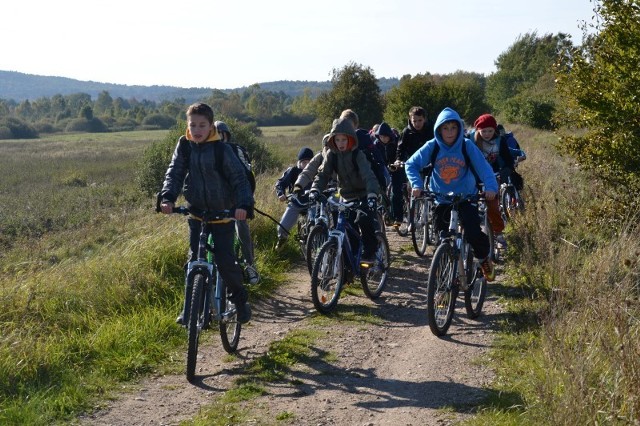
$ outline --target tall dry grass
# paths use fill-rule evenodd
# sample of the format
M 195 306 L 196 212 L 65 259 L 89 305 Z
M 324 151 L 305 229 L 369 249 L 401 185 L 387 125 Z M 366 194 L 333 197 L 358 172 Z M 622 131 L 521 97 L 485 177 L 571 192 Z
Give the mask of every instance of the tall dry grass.
M 599 211 L 605 189 L 597 180 L 580 171 L 570 158 L 562 158 L 553 147 L 557 140 L 553 134 L 513 127 L 529 158 L 519 166 L 526 183 L 526 213 L 508 226 L 509 253 L 508 275 L 521 300 L 503 296 L 512 313 L 508 328 L 510 334 L 502 338 L 502 365 L 497 366 L 506 385 L 501 391 L 518 402 L 502 411 L 504 416 L 491 417 L 499 423 L 511 424 L 513 411 L 518 412 L 518 424 L 574 425 L 581 424 L 638 424 L 640 420 L 640 264 L 639 212 L 628 212 L 627 222 L 621 226 L 594 216 Z

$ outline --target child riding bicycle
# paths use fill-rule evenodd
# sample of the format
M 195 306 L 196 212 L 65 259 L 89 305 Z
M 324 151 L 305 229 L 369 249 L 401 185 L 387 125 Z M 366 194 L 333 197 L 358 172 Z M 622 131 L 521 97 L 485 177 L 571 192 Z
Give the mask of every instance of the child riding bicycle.
M 437 232 L 448 229 L 448 222 L 451 206 L 447 201 L 437 195 L 449 193 L 474 195 L 478 193 L 476 176 L 485 184 L 485 199 L 495 199 L 498 189 L 497 182 L 492 170 L 480 151 L 472 142 L 463 136 L 464 123 L 457 112 L 446 107 L 438 116 L 434 128 L 435 137 L 420 148 L 405 162 L 405 170 L 411 185 L 413 197 L 420 196 L 424 188 L 421 171 L 430 164 L 434 149 L 438 149 L 429 181 L 428 189 L 436 194 L 436 203 L 435 215 Z M 464 226 L 466 237 L 481 265 L 485 278 L 489 281 L 495 280 L 495 273 L 489 250 L 489 241 L 487 236 L 481 229 L 477 206 L 468 202 L 464 202 L 459 205 L 459 214 Z M 467 164 L 467 157 L 471 164 Z
M 161 209 L 164 214 L 170 214 L 179 195 L 182 191 L 191 214 L 188 221 L 190 233 L 190 261 L 196 261 L 203 212 L 222 211 L 235 208 L 234 219 L 244 220 L 253 214 L 254 201 L 249 181 L 242 165 L 229 146 L 218 142 L 222 140 L 214 125 L 214 112 L 208 104 L 196 103 L 187 108 L 187 134 L 179 139 L 168 168 L 160 195 L 162 199 Z M 243 270 L 237 262 L 233 247 L 235 228 L 233 220 L 221 220 L 213 222 L 208 225 L 215 241 L 215 260 L 218 271 L 231 292 L 230 300 L 236 305 L 238 322 L 245 323 L 251 319 L 251 312 L 247 292 L 243 285 Z M 220 171 L 216 166 L 216 158 L 221 155 L 225 158 Z M 176 320 L 180 324 L 184 323 L 185 306 Z
M 367 202 L 368 208 L 367 215 L 362 217 L 356 225 L 360 230 L 364 248 L 362 262 L 370 262 L 374 260 L 377 244 L 377 239 L 375 235 L 376 227 L 374 220 L 376 213 L 376 201 L 380 189 L 377 179 L 364 152 L 358 149 L 358 142 L 355 129 L 351 121 L 347 118 L 341 118 L 334 121 L 327 143 L 330 151 L 326 155 L 323 162 L 318 171 L 311 188 L 310 197 L 316 197 L 325 190 L 335 174 L 337 174 L 337 183 L 340 194 L 347 201 L 361 200 Z

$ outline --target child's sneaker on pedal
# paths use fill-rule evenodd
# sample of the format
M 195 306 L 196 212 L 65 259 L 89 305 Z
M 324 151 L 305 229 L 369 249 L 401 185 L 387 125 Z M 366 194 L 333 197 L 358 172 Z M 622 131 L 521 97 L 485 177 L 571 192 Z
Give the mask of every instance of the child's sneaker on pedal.
M 249 302 L 240 303 L 236 304 L 236 318 L 239 323 L 244 324 L 250 321 L 252 314 L 251 308 Z
M 178 317 L 176 318 L 175 323 L 181 325 L 185 325 L 184 322 L 184 313 L 180 313 Z
M 495 236 L 495 240 L 498 245 L 503 249 L 506 249 L 507 247 L 507 242 L 505 238 L 503 233 L 500 233 Z
M 487 282 L 491 282 L 495 280 L 495 271 L 493 263 L 490 258 L 491 257 L 487 257 L 480 263 L 483 274 Z
M 279 237 L 275 247 L 276 250 L 279 250 L 284 247 L 285 244 L 287 240 L 286 238 Z
M 249 285 L 254 285 L 258 284 L 260 280 L 260 276 L 258 272 L 254 266 L 250 265 L 246 265 L 244 272 L 245 272 L 245 276 L 247 281 Z

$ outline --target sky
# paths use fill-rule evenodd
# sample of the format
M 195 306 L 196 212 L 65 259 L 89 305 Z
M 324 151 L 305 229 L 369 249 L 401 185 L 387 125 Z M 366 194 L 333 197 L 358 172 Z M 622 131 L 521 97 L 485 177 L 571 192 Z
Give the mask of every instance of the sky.
M 447 74 L 460 70 L 489 74 L 496 71 L 495 60 L 522 35 L 536 31 L 539 36 L 563 32 L 571 35 L 575 45 L 582 41 L 581 22 L 592 23 L 593 0 L 456 0 L 441 1 L 421 0 L 222 0 L 198 1 L 137 0 L 30 0 L 3 0 L 0 30 L 0 70 L 97 82 L 144 86 L 159 85 L 232 89 L 257 83 L 284 80 L 328 81 L 334 71 L 352 62 L 371 68 L 377 78 L 392 78 L 426 73 Z

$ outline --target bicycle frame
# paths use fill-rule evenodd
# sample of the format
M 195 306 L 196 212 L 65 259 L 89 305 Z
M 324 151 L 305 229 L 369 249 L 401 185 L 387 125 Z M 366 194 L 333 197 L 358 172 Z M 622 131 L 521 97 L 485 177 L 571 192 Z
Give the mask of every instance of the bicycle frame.
M 333 198 L 329 198 L 328 203 L 336 208 L 338 212 L 338 217 L 336 227 L 329 230 L 329 239 L 336 239 L 338 246 L 336 258 L 336 263 L 346 248 L 346 258 L 354 276 L 360 276 L 360 261 L 363 244 L 359 233 L 351 224 L 347 219 L 346 211 L 355 206 L 358 202 L 352 202 L 348 203 L 334 200 Z M 353 237 L 357 239 L 358 243 L 357 251 L 354 255 L 349 237 Z M 358 210 L 357 215 L 364 214 Z M 334 269 L 337 274 L 337 263 Z

